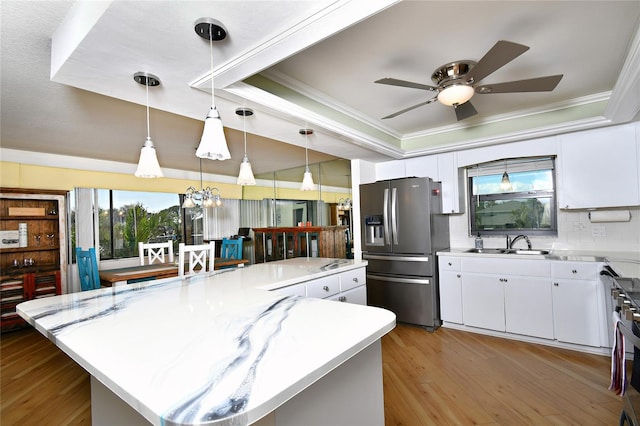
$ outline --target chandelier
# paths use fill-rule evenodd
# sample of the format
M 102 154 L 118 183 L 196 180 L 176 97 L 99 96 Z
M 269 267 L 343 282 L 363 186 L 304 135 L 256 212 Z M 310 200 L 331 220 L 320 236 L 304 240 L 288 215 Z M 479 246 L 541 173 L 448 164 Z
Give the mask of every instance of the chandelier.
M 200 159 L 200 185 L 201 189 L 199 190 L 192 186 L 187 188 L 184 196 L 184 200 L 182 204 L 182 208 L 190 208 L 199 207 L 201 202 L 202 207 L 220 207 L 223 205 L 219 190 L 217 187 L 209 187 L 203 188 L 202 177 L 202 159 Z
M 341 198 L 338 203 L 337 208 L 340 210 L 350 210 L 352 207 L 352 200 L 349 198 Z

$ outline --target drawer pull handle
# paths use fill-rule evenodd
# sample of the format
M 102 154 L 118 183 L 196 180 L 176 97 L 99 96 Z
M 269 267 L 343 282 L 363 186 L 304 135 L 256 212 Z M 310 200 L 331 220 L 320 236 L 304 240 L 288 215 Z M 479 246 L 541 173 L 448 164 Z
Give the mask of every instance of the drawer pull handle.
M 452 266 L 452 263 L 450 262 L 448 262 L 448 266 Z
M 340 296 L 342 297 L 339 297 L 339 301 L 342 302 L 346 302 L 347 300 L 348 299 L 344 296 Z
M 577 270 L 573 269 L 572 272 L 574 274 L 578 273 L 577 272 Z
M 353 281 L 357 283 L 358 282 L 358 278 L 356 276 L 355 278 L 354 276 Z
M 459 278 L 461 277 L 461 274 L 457 274 L 456 277 Z
M 323 285 L 323 290 L 328 292 L 329 291 L 329 287 L 325 285 L 324 287 Z

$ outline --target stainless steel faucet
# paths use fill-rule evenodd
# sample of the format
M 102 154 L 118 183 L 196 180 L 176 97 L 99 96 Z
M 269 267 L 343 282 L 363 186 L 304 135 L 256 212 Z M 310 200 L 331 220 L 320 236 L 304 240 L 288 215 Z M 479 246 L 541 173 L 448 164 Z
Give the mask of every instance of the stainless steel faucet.
M 511 239 L 510 235 L 507 234 L 506 237 L 506 248 L 507 250 L 510 249 L 511 245 Z
M 526 241 L 528 249 L 530 250 L 532 249 L 532 245 L 528 236 L 524 235 L 519 235 L 509 242 L 509 236 L 507 236 L 508 248 L 508 249 L 512 249 L 514 244 L 518 241 L 518 240 L 523 239 Z

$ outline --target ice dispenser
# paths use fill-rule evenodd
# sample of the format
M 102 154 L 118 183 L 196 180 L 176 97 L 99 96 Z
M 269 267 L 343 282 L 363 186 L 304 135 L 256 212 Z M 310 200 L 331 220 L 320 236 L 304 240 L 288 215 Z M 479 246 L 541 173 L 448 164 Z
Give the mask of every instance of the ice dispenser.
M 372 216 L 365 216 L 365 239 L 366 245 L 384 245 L 384 236 L 383 215 L 374 215 Z

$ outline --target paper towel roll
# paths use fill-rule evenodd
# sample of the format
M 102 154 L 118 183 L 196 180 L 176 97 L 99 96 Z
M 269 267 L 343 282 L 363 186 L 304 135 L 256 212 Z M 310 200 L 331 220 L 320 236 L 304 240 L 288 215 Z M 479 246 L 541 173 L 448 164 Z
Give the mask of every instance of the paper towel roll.
M 611 222 L 627 222 L 631 220 L 631 214 L 629 210 L 599 210 L 589 212 L 589 216 L 590 222 L 594 223 Z

